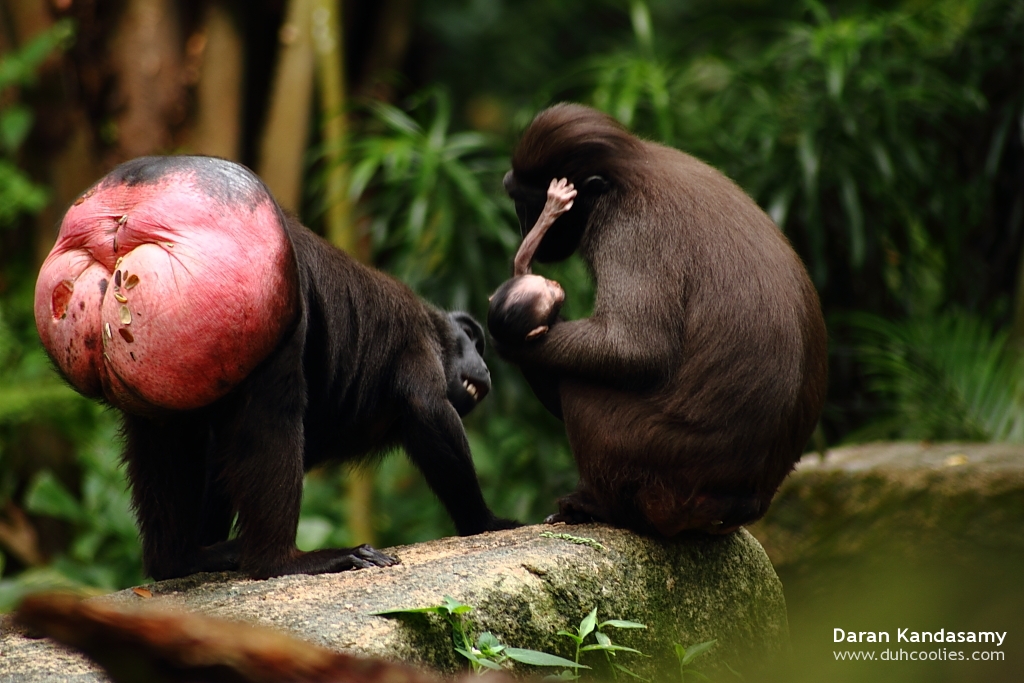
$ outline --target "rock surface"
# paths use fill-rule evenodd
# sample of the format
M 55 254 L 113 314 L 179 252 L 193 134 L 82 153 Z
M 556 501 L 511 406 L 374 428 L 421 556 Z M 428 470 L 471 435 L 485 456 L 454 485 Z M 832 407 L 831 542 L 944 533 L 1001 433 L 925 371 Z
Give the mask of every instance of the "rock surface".
M 897 442 L 869 444 L 829 450 L 824 459 L 808 453 L 780 489 L 766 517 L 749 529 L 762 543 L 777 569 L 804 562 L 851 557 L 880 546 L 899 547 L 909 553 L 951 546 L 994 549 L 1003 552 L 1024 550 L 1024 454 L 1024 445 L 1006 444 Z
M 453 651 L 450 630 L 440 617 L 418 615 L 389 618 L 371 615 L 375 612 L 440 604 L 445 594 L 475 607 L 469 616 L 474 634 L 489 629 L 505 644 L 573 657 L 569 641 L 555 632 L 574 627 L 596 606 L 599 619 L 627 619 L 647 624 L 647 630 L 609 629 L 614 642 L 636 648 L 651 658 L 621 653 L 615 661 L 647 677 L 669 667 L 679 670 L 672 644 L 692 645 L 717 638 L 719 644 L 693 664 L 709 674 L 728 666 L 740 672 L 770 663 L 788 647 L 787 615 L 781 584 L 761 546 L 744 530 L 725 537 L 696 537 L 661 543 L 602 525 L 571 526 L 531 526 L 469 538 L 450 538 L 388 550 L 403 561 L 399 566 L 320 576 L 291 576 L 256 582 L 229 574 L 208 574 L 149 585 L 150 599 L 129 590 L 98 598 L 125 605 L 144 604 L 178 608 L 274 627 L 335 650 L 405 661 L 451 674 L 464 664 Z M 88 661 L 45 640 L 32 639 L 7 627 L 0 640 L 0 681 L 85 681 L 106 680 Z M 591 652 L 582 661 L 600 667 L 603 654 Z M 541 536 L 546 532 L 593 540 L 584 542 Z

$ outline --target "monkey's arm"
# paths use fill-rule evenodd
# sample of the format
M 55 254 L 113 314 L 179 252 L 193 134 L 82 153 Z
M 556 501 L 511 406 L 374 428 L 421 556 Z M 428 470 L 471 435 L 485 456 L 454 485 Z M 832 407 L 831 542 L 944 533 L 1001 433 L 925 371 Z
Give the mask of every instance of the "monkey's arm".
M 566 178 L 551 180 L 547 193 L 547 200 L 540 215 L 534 225 L 526 236 L 515 256 L 513 274 L 517 276 L 529 274 L 534 253 L 548 230 L 554 223 L 557 218 L 571 209 L 577 192 L 573 184 L 568 182 Z
M 458 412 L 447 399 L 444 392 L 445 384 L 443 367 L 432 354 L 410 350 L 399 364 L 398 374 L 406 378 L 408 407 L 403 426 L 404 446 L 409 457 L 423 474 L 429 486 L 445 507 L 453 521 L 459 534 L 463 536 L 521 526 L 519 522 L 496 517 L 485 502 L 475 471 L 468 441 Z
M 590 318 L 556 323 L 541 339 L 525 344 L 508 344 L 496 339 L 496 348 L 503 357 L 535 373 L 577 378 L 622 389 L 641 390 L 652 388 L 669 379 L 678 362 L 678 342 L 673 341 L 670 334 L 654 325 L 645 327 L 638 325 L 626 326 L 619 317 L 595 315 Z

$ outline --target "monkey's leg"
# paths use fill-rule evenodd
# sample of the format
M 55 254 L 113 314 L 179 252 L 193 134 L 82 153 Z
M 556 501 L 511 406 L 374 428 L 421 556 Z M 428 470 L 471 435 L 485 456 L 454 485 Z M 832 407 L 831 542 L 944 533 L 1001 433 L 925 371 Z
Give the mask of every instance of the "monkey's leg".
M 548 516 L 544 521 L 548 524 L 564 523 L 569 524 L 581 524 L 595 522 L 603 522 L 610 523 L 611 519 L 605 508 L 592 493 L 582 480 L 577 486 L 576 490 L 558 499 L 559 511 Z
M 331 573 L 351 569 L 395 564 L 396 560 L 366 546 L 348 549 L 327 549 L 309 552 L 299 551 L 295 545 L 303 482 L 304 429 L 303 422 L 306 405 L 306 383 L 302 373 L 301 356 L 304 329 L 300 326 L 293 338 L 265 365 L 252 374 L 236 392 L 229 418 L 218 423 L 217 440 L 222 445 L 223 479 L 226 491 L 237 510 L 238 545 L 240 550 L 240 570 L 256 578 L 293 574 Z
M 465 536 L 488 531 L 520 527 L 520 522 L 496 517 L 487 505 L 481 492 L 462 423 L 457 412 L 439 389 L 445 387 L 443 377 L 431 378 L 427 377 L 409 399 L 410 412 L 404 423 L 404 446 L 410 458 L 424 475 L 430 487 L 442 502 L 453 521 L 459 534 Z M 423 377 L 429 364 L 408 363 L 412 377 Z
M 202 501 L 208 428 L 206 418 L 193 412 L 173 415 L 161 420 L 124 415 L 124 433 L 127 441 L 124 456 L 142 542 L 144 567 L 148 574 L 158 580 L 187 575 L 199 550 L 199 531 L 202 520 Z

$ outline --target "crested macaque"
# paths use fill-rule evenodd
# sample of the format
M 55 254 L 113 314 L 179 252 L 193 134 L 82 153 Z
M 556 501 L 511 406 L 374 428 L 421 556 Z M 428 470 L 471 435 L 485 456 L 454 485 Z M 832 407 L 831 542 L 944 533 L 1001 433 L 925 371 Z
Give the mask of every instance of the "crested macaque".
M 301 552 L 294 546 L 304 470 L 328 460 L 351 461 L 373 457 L 402 444 L 464 536 L 518 525 L 495 516 L 483 501 L 461 420 L 490 390 L 482 327 L 467 314 L 439 312 L 395 279 L 358 263 L 286 215 L 260 180 L 243 166 L 211 157 L 144 157 L 122 164 L 87 191 L 66 211 L 56 245 L 42 267 L 36 284 L 35 315 L 41 341 L 61 373 L 78 391 L 122 410 L 127 473 L 141 535 L 146 572 L 158 580 L 204 571 L 239 570 L 257 578 L 299 573 L 324 573 L 396 562 L 368 546 Z
M 589 319 L 544 321 L 546 332 L 523 336 L 522 305 L 508 301 L 519 285 L 506 283 L 492 298 L 487 322 L 500 356 L 519 366 L 544 406 L 563 421 L 580 476 L 577 490 L 563 497 L 549 522 L 603 521 L 649 534 L 670 537 L 687 530 L 724 534 L 761 517 L 784 478 L 799 458 L 824 406 L 827 372 L 826 332 L 817 294 L 801 261 L 779 229 L 748 195 L 718 171 L 683 152 L 634 137 L 610 116 L 578 104 L 558 104 L 538 114 L 519 140 L 503 184 L 515 204 L 525 242 L 516 257 L 517 275 L 532 261 L 559 262 L 577 251 L 595 280 L 595 303 Z M 564 179 L 578 191 L 571 207 L 546 225 L 544 219 L 552 179 Z
M 547 192 L 547 200 L 534 228 L 527 236 L 514 259 L 513 278 L 505 282 L 491 297 L 492 305 L 489 310 L 488 325 L 495 337 L 506 339 L 532 340 L 546 333 L 557 319 L 565 298 L 564 292 L 559 283 L 531 273 L 532 256 L 544 235 L 558 217 L 571 208 L 577 190 L 565 179 L 552 179 Z

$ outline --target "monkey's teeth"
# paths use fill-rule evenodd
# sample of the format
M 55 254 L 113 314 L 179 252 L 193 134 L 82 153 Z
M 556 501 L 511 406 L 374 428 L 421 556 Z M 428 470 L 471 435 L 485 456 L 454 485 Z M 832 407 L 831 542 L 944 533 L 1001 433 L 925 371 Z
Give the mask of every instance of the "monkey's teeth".
M 463 380 L 463 385 L 466 390 L 475 400 L 479 400 L 478 395 L 478 391 L 476 387 L 467 380 Z

